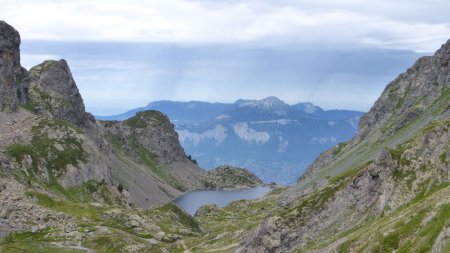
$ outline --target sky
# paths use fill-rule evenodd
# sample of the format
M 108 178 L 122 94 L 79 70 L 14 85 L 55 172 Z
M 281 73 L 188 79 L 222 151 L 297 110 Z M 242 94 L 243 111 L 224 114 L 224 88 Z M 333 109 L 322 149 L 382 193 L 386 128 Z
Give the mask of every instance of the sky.
M 240 98 L 259 99 L 269 96 L 277 96 L 288 103 L 311 102 L 326 109 L 351 109 L 367 111 L 388 83 L 414 63 L 417 58 L 431 54 L 450 38 L 450 0 L 380 0 L 376 1 L 344 0 L 339 1 L 325 0 L 304 1 L 278 0 L 239 1 L 235 0 L 154 0 L 84 0 L 72 1 L 32 0 L 0 0 L 0 18 L 15 27 L 22 36 L 22 65 L 29 68 L 47 59 L 66 59 L 70 67 L 85 102 L 87 110 L 97 115 L 109 115 L 119 113 L 158 100 L 232 102 Z

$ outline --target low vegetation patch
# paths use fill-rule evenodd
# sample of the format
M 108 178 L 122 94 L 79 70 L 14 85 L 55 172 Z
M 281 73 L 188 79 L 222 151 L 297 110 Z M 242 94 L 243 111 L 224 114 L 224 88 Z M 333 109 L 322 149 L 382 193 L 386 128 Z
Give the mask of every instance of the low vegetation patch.
M 67 122 L 61 120 L 51 119 L 44 119 L 37 125 L 32 128 L 33 137 L 30 145 L 16 144 L 9 145 L 6 149 L 6 154 L 17 162 L 22 164 L 26 158 L 31 159 L 31 174 L 36 173 L 40 167 L 47 169 L 50 181 L 54 180 L 65 172 L 66 167 L 69 165 L 77 166 L 79 163 L 87 161 L 87 155 L 82 146 L 83 142 L 77 135 L 81 130 Z M 60 136 L 55 135 L 60 132 Z
M 26 194 L 31 197 L 36 199 L 38 205 L 49 208 L 55 211 L 65 213 L 77 218 L 81 218 L 85 217 L 94 220 L 98 220 L 99 214 L 105 210 L 103 207 L 95 207 L 88 204 L 85 204 L 74 202 L 67 200 L 58 200 L 49 196 L 49 195 L 43 193 L 30 191 Z
M 142 128 L 159 126 L 163 124 L 170 124 L 170 122 L 168 118 L 163 114 L 161 112 L 152 110 L 147 110 L 149 111 L 138 112 L 135 116 L 128 119 L 123 122 L 130 127 L 137 128 Z

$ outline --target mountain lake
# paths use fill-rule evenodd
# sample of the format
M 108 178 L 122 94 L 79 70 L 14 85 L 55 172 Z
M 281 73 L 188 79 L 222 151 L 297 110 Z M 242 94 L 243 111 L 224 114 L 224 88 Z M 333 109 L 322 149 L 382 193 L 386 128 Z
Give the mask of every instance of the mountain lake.
M 262 186 L 257 186 L 257 187 L 241 189 L 232 190 L 224 189 L 200 190 L 190 191 L 179 197 L 172 202 L 183 208 L 187 212 L 192 215 L 194 215 L 197 209 L 202 206 L 208 204 L 215 204 L 220 207 L 223 207 L 230 203 L 234 201 L 243 200 L 250 200 L 259 198 L 263 196 L 272 190 L 270 187 Z

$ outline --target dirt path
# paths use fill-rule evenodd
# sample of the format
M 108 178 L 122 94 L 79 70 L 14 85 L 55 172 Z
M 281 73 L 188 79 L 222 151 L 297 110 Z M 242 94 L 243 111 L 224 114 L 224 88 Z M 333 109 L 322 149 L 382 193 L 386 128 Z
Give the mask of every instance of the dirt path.
M 64 249 L 71 249 L 85 251 L 87 253 L 95 253 L 95 251 L 91 249 L 83 247 L 80 242 L 77 246 L 68 246 L 61 244 L 63 243 L 57 242 L 52 243 L 50 244 L 52 245 L 59 248 Z
M 237 244 L 239 243 L 235 243 L 227 246 L 221 247 L 223 248 L 218 248 L 205 251 L 206 252 L 210 252 L 223 251 L 231 249 L 239 245 Z

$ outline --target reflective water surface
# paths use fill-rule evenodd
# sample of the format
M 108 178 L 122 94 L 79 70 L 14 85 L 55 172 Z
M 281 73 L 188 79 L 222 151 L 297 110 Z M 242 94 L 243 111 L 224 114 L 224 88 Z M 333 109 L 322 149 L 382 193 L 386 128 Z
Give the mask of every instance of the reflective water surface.
M 256 199 L 263 196 L 268 192 L 272 190 L 268 187 L 262 186 L 258 186 L 256 187 L 247 189 L 229 190 L 220 189 L 208 190 L 197 190 L 189 192 L 177 198 L 173 202 L 177 204 L 190 214 L 194 215 L 197 209 L 202 206 L 208 204 L 217 204 L 220 208 L 234 201 L 246 199 L 247 200 Z

